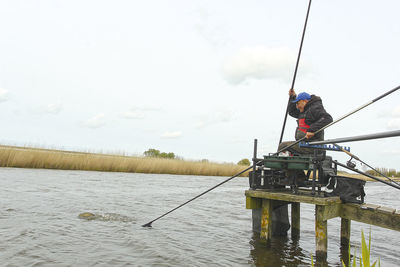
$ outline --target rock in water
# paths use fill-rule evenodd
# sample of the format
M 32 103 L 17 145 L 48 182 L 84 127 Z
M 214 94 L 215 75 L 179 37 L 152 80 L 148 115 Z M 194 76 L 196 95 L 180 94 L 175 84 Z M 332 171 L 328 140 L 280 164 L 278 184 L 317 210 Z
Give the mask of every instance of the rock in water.
M 79 213 L 78 218 L 88 220 L 94 220 L 96 217 L 96 215 L 92 213 L 88 212 L 85 212 L 80 214 Z

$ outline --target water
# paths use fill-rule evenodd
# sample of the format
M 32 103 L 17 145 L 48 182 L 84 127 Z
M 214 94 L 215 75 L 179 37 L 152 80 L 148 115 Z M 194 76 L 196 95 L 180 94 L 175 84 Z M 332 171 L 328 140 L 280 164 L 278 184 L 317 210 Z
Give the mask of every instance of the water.
M 245 209 L 244 190 L 249 186 L 246 178 L 236 178 L 154 223 L 152 228 L 145 228 L 141 226 L 222 181 L 226 177 L 210 177 L 70 171 L 0 168 L 0 266 L 310 266 L 315 247 L 314 238 L 314 207 L 310 205 L 301 205 L 301 238 L 297 242 L 287 238 L 273 238 L 271 247 L 266 247 L 251 230 L 251 211 Z M 381 266 L 398 266 L 400 233 L 372 226 L 372 260 L 381 258 Z M 366 202 L 400 209 L 397 190 L 381 184 L 368 184 Z M 331 219 L 328 224 L 329 240 L 327 261 L 323 266 L 340 266 L 340 249 L 339 245 L 340 219 Z M 352 221 L 352 244 L 359 247 L 362 228 L 367 235 L 371 226 Z M 78 215 L 84 212 L 95 213 L 95 220 L 79 219 Z

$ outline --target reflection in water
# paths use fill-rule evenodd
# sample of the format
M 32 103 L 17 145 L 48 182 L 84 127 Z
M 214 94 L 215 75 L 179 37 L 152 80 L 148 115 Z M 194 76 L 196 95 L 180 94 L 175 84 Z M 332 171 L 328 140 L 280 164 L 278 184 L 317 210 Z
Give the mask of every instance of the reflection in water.
M 271 238 L 270 242 L 267 242 L 259 237 L 259 233 L 253 233 L 250 243 L 251 247 L 250 254 L 252 258 L 254 265 L 259 266 L 310 266 L 311 260 L 311 255 L 308 255 L 308 252 L 303 250 L 299 245 L 298 240 L 292 240 L 285 236 L 275 236 Z
M 317 258 L 313 252 L 313 259 L 311 259 L 311 253 L 301 247 L 297 238 L 289 238 L 286 236 L 274 236 L 268 243 L 259 237 L 259 233 L 253 232 L 250 242 L 251 247 L 250 251 L 251 263 L 256 266 L 284 266 L 288 267 L 311 266 L 311 261 L 317 267 L 343 266 L 339 263 L 331 264 L 326 259 Z M 340 247 L 340 259 L 348 265 L 349 261 L 348 252 L 349 247 Z

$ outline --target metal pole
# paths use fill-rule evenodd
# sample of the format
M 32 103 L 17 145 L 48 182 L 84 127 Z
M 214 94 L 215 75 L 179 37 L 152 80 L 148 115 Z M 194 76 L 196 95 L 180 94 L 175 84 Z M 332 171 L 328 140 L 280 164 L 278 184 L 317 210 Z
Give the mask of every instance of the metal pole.
M 176 210 L 194 200 L 207 193 L 223 184 L 240 175 L 254 167 L 252 166 L 251 166 L 246 169 L 227 179 L 211 188 L 207 190 L 193 198 L 180 205 L 173 209 L 167 212 L 153 220 L 147 223 L 142 225 L 142 227 L 151 227 L 151 224 L 159 219 Z M 261 162 L 257 162 L 256 164 L 260 163 Z
M 357 136 L 351 137 L 347 137 L 335 139 L 331 139 L 327 140 L 310 142 L 309 144 L 312 145 L 332 144 L 335 143 L 350 142 L 357 141 L 370 140 L 383 138 L 394 137 L 400 136 L 400 130 L 394 130 L 396 131 L 391 131 L 379 133 L 364 135 Z
M 300 59 L 303 43 L 307 25 L 310 9 L 312 0 L 310 0 L 309 3 L 308 7 L 305 21 L 301 40 L 299 50 L 297 59 L 294 73 L 291 86 L 291 90 L 293 90 L 297 74 L 298 67 Z M 286 123 L 287 119 L 288 110 L 290 102 L 290 95 L 289 97 L 284 118 L 282 129 L 279 142 L 278 146 L 282 141 L 283 137 Z
M 363 175 L 375 180 L 383 183 L 393 187 L 397 189 L 400 189 L 400 186 L 396 185 L 393 184 L 388 182 L 375 177 L 364 172 L 360 171 L 357 169 L 349 167 L 347 165 L 339 163 L 340 162 L 334 161 L 335 165 L 336 163 L 337 165 L 348 169 Z

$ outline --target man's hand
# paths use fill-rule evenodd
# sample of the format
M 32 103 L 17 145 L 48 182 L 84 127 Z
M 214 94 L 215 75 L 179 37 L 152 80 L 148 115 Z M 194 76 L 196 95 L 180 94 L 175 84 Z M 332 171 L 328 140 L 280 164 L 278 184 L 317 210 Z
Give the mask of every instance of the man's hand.
M 289 96 L 296 96 L 296 94 L 294 90 L 292 89 L 290 89 L 289 92 Z
M 312 138 L 314 135 L 314 133 L 312 132 L 306 132 L 306 136 L 305 134 L 306 139 Z

